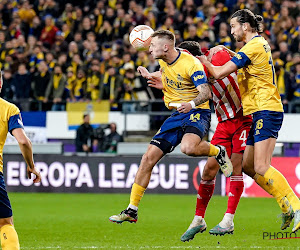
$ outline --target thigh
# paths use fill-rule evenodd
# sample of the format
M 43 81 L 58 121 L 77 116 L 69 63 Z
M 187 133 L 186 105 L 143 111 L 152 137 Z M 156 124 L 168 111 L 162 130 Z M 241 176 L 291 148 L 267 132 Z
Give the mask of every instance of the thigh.
M 242 165 L 243 172 L 252 178 L 253 178 L 256 173 L 255 174 L 254 167 L 254 146 L 248 145 L 247 145 L 244 152 L 243 156 Z
M 185 134 L 186 133 L 190 133 L 197 134 L 200 138 L 201 140 L 207 134 L 210 126 L 211 116 L 211 112 L 210 110 L 202 109 L 193 109 L 188 113 L 186 114 L 182 123 L 182 128 Z
M 191 146 L 198 146 L 200 144 L 201 140 L 200 136 L 196 134 L 192 133 L 185 133 L 182 139 L 181 144 L 182 145 L 187 144 Z
M 246 147 L 247 137 L 248 139 L 249 134 L 252 124 L 252 118 L 250 117 L 241 117 L 236 120 L 235 129 L 235 131 L 232 138 L 232 153 L 239 153 L 237 154 L 243 153 Z
M 182 123 L 182 119 L 185 117 L 178 112 L 175 112 L 174 114 L 165 120 L 161 127 L 153 138 L 151 142 L 151 144 L 157 145 L 158 146 L 156 142 L 165 141 L 169 143 L 174 149 L 181 141 L 183 136 Z M 169 153 L 171 150 L 170 148 Z M 167 153 L 169 152 L 164 152 Z
M 221 145 L 225 147 L 228 155 L 230 159 L 232 152 L 232 134 L 229 130 L 230 126 L 227 119 L 227 121 L 222 122 L 218 123 L 216 130 L 211 141 L 212 144 L 215 145 Z
M 279 130 L 280 130 L 283 120 L 283 113 L 281 112 L 267 111 L 268 110 L 264 111 L 260 111 L 253 114 L 253 119 L 252 130 L 253 134 L 254 142 L 255 143 L 272 138 L 273 138 L 277 139 Z

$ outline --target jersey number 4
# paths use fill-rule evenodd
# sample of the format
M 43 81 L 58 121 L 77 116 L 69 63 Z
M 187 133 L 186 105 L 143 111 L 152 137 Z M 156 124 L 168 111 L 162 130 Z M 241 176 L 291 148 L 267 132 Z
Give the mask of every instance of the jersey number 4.
M 247 139 L 246 134 L 247 136 L 247 131 L 245 130 L 243 130 L 239 138 L 239 140 L 243 141 L 242 146 L 241 144 L 242 147 L 246 146 L 246 141 Z

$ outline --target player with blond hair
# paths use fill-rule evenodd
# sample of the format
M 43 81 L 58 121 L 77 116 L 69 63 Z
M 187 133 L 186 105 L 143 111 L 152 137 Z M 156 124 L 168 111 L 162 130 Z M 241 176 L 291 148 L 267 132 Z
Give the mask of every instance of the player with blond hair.
M 187 155 L 194 156 L 214 156 L 218 162 L 221 168 L 228 177 L 232 172 L 232 165 L 223 146 L 215 146 L 202 140 L 208 131 L 210 124 L 210 117 L 211 113 L 208 103 L 211 93 L 203 67 L 199 60 L 191 55 L 175 48 L 175 39 L 174 34 L 166 30 L 160 30 L 153 33 L 149 51 L 155 58 L 159 60 L 163 85 L 164 101 L 167 108 L 171 109 L 175 108 L 177 109 L 163 124 L 151 141 L 146 153 L 143 156 L 132 187 L 129 206 L 118 215 L 113 215 L 108 219 L 113 222 L 120 223 L 126 221 L 133 222 L 137 222 L 137 212 L 140 201 L 149 183 L 152 170 L 156 163 L 166 154 L 170 152 L 181 142 L 181 151 Z M 150 78 L 149 72 L 140 71 L 143 77 Z

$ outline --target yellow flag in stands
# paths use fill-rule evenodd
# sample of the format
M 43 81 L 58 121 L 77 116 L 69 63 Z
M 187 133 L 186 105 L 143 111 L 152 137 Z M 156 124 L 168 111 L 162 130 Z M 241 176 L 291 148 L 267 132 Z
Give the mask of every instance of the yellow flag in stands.
M 93 102 L 85 103 L 81 102 L 77 103 L 67 103 L 67 107 L 66 108 L 68 116 L 68 124 L 69 130 L 74 130 L 78 128 L 83 122 L 83 115 L 85 114 L 89 114 L 91 119 L 90 118 L 90 123 L 93 127 L 97 127 L 101 124 L 105 124 L 109 123 L 109 114 L 110 106 L 109 101 L 103 100 L 100 102 Z

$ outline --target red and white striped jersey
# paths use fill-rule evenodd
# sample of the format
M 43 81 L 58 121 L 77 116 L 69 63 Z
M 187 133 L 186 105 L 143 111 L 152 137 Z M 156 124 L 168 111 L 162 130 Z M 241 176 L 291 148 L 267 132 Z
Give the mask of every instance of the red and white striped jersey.
M 219 122 L 236 117 L 238 113 L 239 116 L 243 112 L 239 112 L 242 108 L 241 98 L 237 78 L 237 74 L 235 71 L 223 79 L 215 80 L 206 69 L 207 76 L 211 84 L 213 92 L 213 101 L 216 114 Z M 218 52 L 212 56 L 211 63 L 216 66 L 220 66 L 226 63 L 231 60 L 229 53 L 225 50 L 223 50 Z

